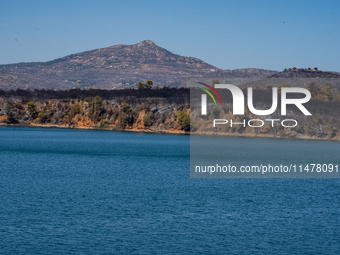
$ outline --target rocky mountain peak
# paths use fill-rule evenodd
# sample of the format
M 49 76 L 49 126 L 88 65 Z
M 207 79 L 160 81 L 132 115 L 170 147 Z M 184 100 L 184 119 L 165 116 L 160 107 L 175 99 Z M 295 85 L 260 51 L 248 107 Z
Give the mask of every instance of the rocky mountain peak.
M 150 40 L 143 40 L 145 41 L 141 41 L 141 42 L 137 44 L 137 47 L 148 46 L 157 46 L 155 43 Z

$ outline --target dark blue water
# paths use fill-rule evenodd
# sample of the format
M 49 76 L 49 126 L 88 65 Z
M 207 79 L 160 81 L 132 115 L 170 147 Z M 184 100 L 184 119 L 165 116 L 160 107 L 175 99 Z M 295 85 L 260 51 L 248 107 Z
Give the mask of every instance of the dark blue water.
M 112 132 L 42 129 L 0 128 L 0 254 L 215 254 L 340 254 L 340 181 L 336 179 L 190 179 L 189 166 L 189 136 L 181 136 Z M 263 143 L 271 143 L 279 149 L 281 140 L 259 140 Z

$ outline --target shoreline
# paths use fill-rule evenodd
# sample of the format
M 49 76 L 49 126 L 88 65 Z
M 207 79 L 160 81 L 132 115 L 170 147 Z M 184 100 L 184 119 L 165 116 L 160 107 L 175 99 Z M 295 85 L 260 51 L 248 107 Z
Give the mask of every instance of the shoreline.
M 261 134 L 256 135 L 247 133 L 242 134 L 220 133 L 210 133 L 206 134 L 194 133 L 176 130 L 165 130 L 157 132 L 153 131 L 149 129 L 138 129 L 134 128 L 128 129 L 113 129 L 105 128 L 87 127 L 83 126 L 79 127 L 73 127 L 58 125 L 30 125 L 8 124 L 0 123 L 0 128 L 3 127 L 29 128 L 34 128 L 57 129 L 82 130 L 105 131 L 128 132 L 158 134 L 184 135 L 194 136 L 209 137 L 222 137 L 241 138 L 264 139 L 271 139 L 290 140 L 313 141 L 323 141 L 336 142 L 340 142 L 340 139 L 329 139 L 314 137 L 284 137 L 271 135 Z
M 59 125 L 28 125 L 12 124 L 8 124 L 0 123 L 0 128 L 4 127 L 23 128 L 32 128 L 59 129 L 80 130 L 84 130 L 103 131 L 107 131 L 126 132 L 147 133 L 159 134 L 163 134 L 184 135 L 190 135 L 190 133 L 189 132 L 179 131 L 178 130 L 174 131 L 170 130 L 171 131 L 165 131 L 155 132 L 149 129 L 138 129 L 134 128 L 128 129 L 113 129 L 105 128 L 87 127 L 83 126 L 79 127 L 71 127 Z

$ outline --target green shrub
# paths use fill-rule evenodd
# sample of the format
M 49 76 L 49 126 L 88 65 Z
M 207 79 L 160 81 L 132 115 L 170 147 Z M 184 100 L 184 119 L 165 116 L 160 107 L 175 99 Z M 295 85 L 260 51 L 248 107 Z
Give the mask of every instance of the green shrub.
M 127 118 L 127 114 L 125 112 L 121 112 L 119 115 L 118 120 L 118 124 L 120 128 L 124 128 L 126 126 Z
M 14 124 L 18 122 L 16 118 L 19 117 L 15 115 L 12 111 L 12 106 L 9 104 L 7 104 L 6 110 L 6 114 L 8 118 L 3 121 L 7 124 Z
M 132 125 L 134 122 L 136 118 L 135 117 L 135 112 L 133 112 L 132 110 L 127 113 L 123 111 L 121 111 L 118 118 L 119 122 L 118 123 L 120 128 L 123 128 L 127 126 L 128 125 Z
M 82 108 L 81 107 L 78 103 L 72 108 L 71 109 L 68 113 L 69 118 L 72 119 L 76 114 L 80 114 L 82 112 Z
M 37 117 L 41 119 L 44 118 L 45 114 L 41 112 L 39 113 L 38 113 Z
M 96 112 L 99 113 L 100 113 L 102 109 L 103 103 L 102 99 L 97 95 L 95 98 L 94 103 L 94 107 Z
M 109 121 L 107 120 L 101 120 L 100 123 L 100 128 L 109 128 Z
M 40 114 L 39 112 L 37 116 L 40 120 L 40 123 L 50 122 L 51 121 L 50 116 L 51 118 L 52 113 L 46 113 L 40 112 Z
M 150 106 L 146 103 L 144 103 L 140 105 L 138 110 L 141 111 L 145 111 L 145 113 L 149 112 L 150 110 Z
M 126 103 L 124 103 L 123 102 L 122 107 L 123 112 L 128 113 L 132 112 L 132 109 L 130 105 Z
M 178 121 L 180 125 L 184 130 L 185 131 L 190 131 L 190 115 L 185 113 L 183 110 L 178 113 Z
M 145 83 L 145 84 L 141 82 L 138 83 L 138 89 L 142 89 L 147 88 L 151 89 L 153 85 L 153 81 L 149 80 Z
M 153 113 L 148 113 L 143 116 L 143 120 L 144 126 L 148 127 L 152 125 L 154 122 L 154 117 Z
M 271 91 L 273 87 L 271 84 L 267 84 L 265 88 L 265 91 Z
M 37 108 L 34 102 L 33 101 L 29 101 L 27 104 L 28 108 L 28 110 L 30 113 L 32 118 L 35 118 L 36 116 Z
M 115 108 L 113 111 L 111 119 L 110 123 L 111 122 L 113 125 L 118 118 L 120 113 L 120 112 L 118 108 Z

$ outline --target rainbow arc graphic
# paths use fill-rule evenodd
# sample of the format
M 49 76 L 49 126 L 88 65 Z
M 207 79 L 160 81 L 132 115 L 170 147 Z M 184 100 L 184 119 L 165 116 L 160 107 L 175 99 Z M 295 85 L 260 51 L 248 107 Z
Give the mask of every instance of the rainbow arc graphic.
M 205 86 L 213 92 L 217 97 L 222 107 L 222 102 L 220 97 L 216 90 L 211 86 L 207 84 L 201 82 L 197 82 L 200 84 Z M 198 87 L 198 89 L 200 89 L 206 92 L 213 100 L 215 104 L 216 107 L 217 105 L 217 103 L 214 97 L 210 91 L 206 89 Z

